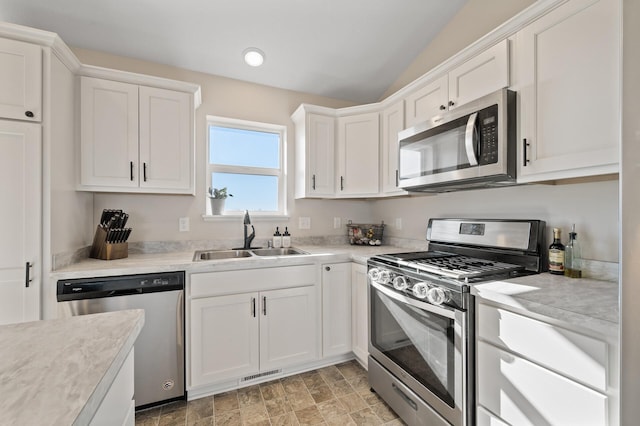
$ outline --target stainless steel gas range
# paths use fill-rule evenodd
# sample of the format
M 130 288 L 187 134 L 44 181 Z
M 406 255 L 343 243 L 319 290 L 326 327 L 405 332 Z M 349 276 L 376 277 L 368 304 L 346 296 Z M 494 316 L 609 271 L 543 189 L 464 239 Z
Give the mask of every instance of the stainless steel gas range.
M 474 302 L 469 290 L 475 283 L 537 273 L 545 269 L 543 250 L 545 223 L 537 220 L 430 219 L 427 230 L 428 251 L 373 256 L 368 262 L 369 290 L 369 381 L 371 386 L 398 414 L 409 425 L 441 425 L 470 426 L 475 424 L 475 343 Z

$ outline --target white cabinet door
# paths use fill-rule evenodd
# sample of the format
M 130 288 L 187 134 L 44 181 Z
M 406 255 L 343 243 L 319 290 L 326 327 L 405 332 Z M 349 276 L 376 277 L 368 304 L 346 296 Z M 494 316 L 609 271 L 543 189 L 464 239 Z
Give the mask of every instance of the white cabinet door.
M 567 178 L 618 172 L 620 137 L 620 57 L 621 53 L 620 30 L 620 2 L 616 0 L 571 0 L 521 30 L 516 37 L 516 81 L 513 88 L 520 94 L 520 132 L 518 182 L 526 182 Z
M 503 41 L 477 55 L 448 73 L 449 95 L 448 104 L 450 110 L 498 90 L 509 86 L 509 68 L 508 39 Z
M 0 324 L 4 324 L 36 320 L 40 318 L 41 254 L 41 130 L 40 124 L 6 121 L 0 120 L 0 180 L 2 184 L 0 195 L 0 265 Z M 29 275 L 32 281 L 27 284 L 26 275 L 27 264 L 31 265 Z
M 258 293 L 243 293 L 245 294 L 211 297 L 192 300 L 190 304 L 190 334 L 191 338 L 190 359 L 190 385 L 194 387 L 228 379 L 234 379 L 259 372 L 259 336 Z
M 335 118 L 331 115 L 325 115 L 308 112 L 303 104 L 292 116 L 295 127 L 296 160 L 295 165 L 295 198 L 331 198 L 335 196 Z
M 448 98 L 448 76 L 444 75 L 412 93 L 405 98 L 406 115 L 405 120 L 406 127 L 408 128 L 425 121 L 447 110 Z
M 86 77 L 81 77 L 81 184 L 100 187 L 138 188 L 138 85 Z
M 190 105 L 191 99 L 188 93 L 174 91 L 163 89 L 139 86 L 139 128 L 140 158 L 139 177 L 140 187 L 145 188 L 182 190 L 189 192 L 193 185 L 192 181 L 194 176 L 192 172 L 194 159 L 192 128 L 193 119 L 190 112 Z
M 381 154 L 382 158 L 381 175 L 382 182 L 381 187 L 381 195 L 405 195 L 407 192 L 398 188 L 398 132 L 404 129 L 404 101 L 401 100 L 382 111 L 381 136 Z
M 6 118 L 38 122 L 42 120 L 42 50 L 40 46 L 8 39 L 0 39 L 0 118 Z
M 607 397 L 602 394 L 524 359 L 481 341 L 477 344 L 478 403 L 508 423 L 514 425 L 563 425 L 600 426 L 608 424 L 607 409 Z
M 367 196 L 376 196 L 379 192 L 379 142 L 380 138 L 379 123 L 379 114 L 375 112 L 341 117 L 337 120 L 338 127 L 337 134 L 337 170 L 336 193 L 338 197 Z
M 318 330 L 320 325 L 318 314 L 316 286 L 260 292 L 260 371 L 267 371 L 303 362 L 315 360 L 319 358 Z
M 322 292 L 323 358 L 352 352 L 351 333 L 351 263 L 343 263 L 327 264 L 322 266 Z
M 352 341 L 354 354 L 359 362 L 366 367 L 368 364 L 368 344 L 369 340 L 368 329 L 368 294 L 367 289 L 368 285 L 367 274 L 367 269 L 365 265 L 352 263 Z
M 509 49 L 508 40 L 504 40 L 463 63 L 439 78 L 429 83 L 406 97 L 406 127 L 411 127 L 417 124 L 428 120 L 448 110 L 452 110 L 469 102 L 503 88 L 509 86 Z

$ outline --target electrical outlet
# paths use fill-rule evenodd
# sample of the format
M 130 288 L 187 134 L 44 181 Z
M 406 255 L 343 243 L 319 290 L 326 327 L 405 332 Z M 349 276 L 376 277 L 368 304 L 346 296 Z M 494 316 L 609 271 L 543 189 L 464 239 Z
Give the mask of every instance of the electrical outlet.
M 395 218 L 395 226 L 397 230 L 401 230 L 402 228 L 402 218 Z
M 339 217 L 334 217 L 333 220 L 333 225 L 334 229 L 339 229 L 341 226 L 341 218 Z
M 299 220 L 299 229 L 310 229 L 311 227 L 311 218 L 309 217 L 300 217 Z
M 179 231 L 182 232 L 188 232 L 190 227 L 189 218 L 187 217 L 180 217 L 179 220 Z

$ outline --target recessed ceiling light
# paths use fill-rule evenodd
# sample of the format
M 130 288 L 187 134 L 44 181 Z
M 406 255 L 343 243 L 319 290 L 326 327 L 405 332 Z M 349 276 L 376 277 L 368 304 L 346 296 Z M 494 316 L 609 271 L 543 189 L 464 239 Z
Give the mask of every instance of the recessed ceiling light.
M 252 47 L 244 50 L 243 55 L 245 62 L 249 65 L 253 67 L 257 67 L 263 64 L 265 58 L 265 54 L 259 49 Z

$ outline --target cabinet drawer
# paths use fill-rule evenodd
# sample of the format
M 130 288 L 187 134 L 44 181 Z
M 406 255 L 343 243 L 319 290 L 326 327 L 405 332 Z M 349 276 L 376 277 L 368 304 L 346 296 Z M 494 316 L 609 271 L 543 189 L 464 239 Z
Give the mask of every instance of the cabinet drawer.
M 600 426 L 608 424 L 607 415 L 607 397 L 595 391 L 528 361 L 483 342 L 478 342 L 478 366 L 478 403 L 494 413 L 509 424 L 516 425 L 596 425 Z
M 316 265 L 301 265 L 284 267 L 249 269 L 190 274 L 190 297 L 196 297 L 213 296 L 227 294 L 234 294 L 275 289 L 308 286 L 315 285 L 317 269 Z
M 607 388 L 607 346 L 605 342 L 511 312 L 479 303 L 478 308 L 478 339 L 488 341 L 495 345 L 516 353 L 532 361 L 604 392 Z

